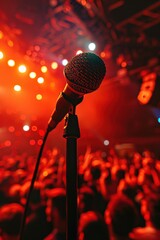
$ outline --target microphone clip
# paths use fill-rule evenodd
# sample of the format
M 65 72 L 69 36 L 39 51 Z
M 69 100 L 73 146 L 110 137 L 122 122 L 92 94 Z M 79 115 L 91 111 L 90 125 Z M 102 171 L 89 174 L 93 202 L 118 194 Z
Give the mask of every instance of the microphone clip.
M 63 92 L 61 93 L 63 97 L 67 102 L 71 103 L 74 107 L 81 103 L 83 100 L 83 96 L 78 98 L 72 98 L 68 97 L 68 95 Z

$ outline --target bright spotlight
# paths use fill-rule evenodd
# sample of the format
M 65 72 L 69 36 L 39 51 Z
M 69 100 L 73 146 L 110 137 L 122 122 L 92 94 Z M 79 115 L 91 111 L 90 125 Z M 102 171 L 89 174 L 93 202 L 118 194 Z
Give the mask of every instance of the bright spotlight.
M 18 92 L 21 91 L 21 86 L 19 85 L 15 85 L 14 88 L 14 90 Z
M 96 48 L 95 42 L 94 44 L 93 42 L 88 45 L 89 50 L 94 51 Z
M 27 69 L 25 65 L 21 65 L 18 67 L 18 71 L 21 73 L 25 73 Z
M 30 128 L 29 125 L 24 125 L 23 128 L 24 131 L 29 131 Z
M 8 66 L 12 67 L 15 66 L 15 61 L 11 59 L 9 60 L 8 61 Z
M 47 68 L 46 66 L 42 66 L 41 68 L 41 72 L 46 73 L 48 69 Z
M 108 140 L 104 140 L 104 145 L 107 146 L 109 145 L 109 141 Z
M 34 72 L 30 72 L 29 75 L 30 78 L 33 79 L 36 77 L 36 73 Z
M 44 83 L 44 78 L 43 77 L 39 77 L 37 80 L 38 83 L 40 84 Z
M 62 61 L 62 65 L 65 66 L 68 64 L 68 60 L 67 59 L 63 59 Z
M 57 69 L 58 67 L 58 63 L 56 62 L 52 62 L 51 65 L 52 70 L 53 69 Z

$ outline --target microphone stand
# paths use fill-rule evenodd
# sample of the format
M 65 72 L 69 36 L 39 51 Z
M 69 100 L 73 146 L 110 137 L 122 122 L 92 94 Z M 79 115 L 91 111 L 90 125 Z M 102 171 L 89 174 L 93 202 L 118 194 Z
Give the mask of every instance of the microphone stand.
M 66 239 L 69 240 L 77 240 L 78 234 L 78 218 L 77 199 L 77 195 L 78 197 L 77 191 L 78 184 L 77 163 L 77 140 L 80 136 L 80 132 L 79 127 L 77 115 L 75 115 L 76 106 L 75 104 L 70 107 L 68 114 L 66 116 L 65 121 L 64 132 L 63 137 L 66 138 L 66 216 Z M 82 100 L 81 98 L 79 102 L 83 101 Z

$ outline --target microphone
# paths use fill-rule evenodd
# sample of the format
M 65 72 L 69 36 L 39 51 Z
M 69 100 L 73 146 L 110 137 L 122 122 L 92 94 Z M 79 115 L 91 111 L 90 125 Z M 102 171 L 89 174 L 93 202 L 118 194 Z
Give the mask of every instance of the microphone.
M 65 116 L 68 112 L 71 106 L 75 106 L 80 103 L 83 99 L 84 94 L 90 93 L 98 89 L 106 73 L 106 69 L 105 65 L 103 61 L 100 57 L 95 54 L 90 52 L 85 52 L 87 53 L 82 53 L 73 57 L 69 63 L 66 66 L 64 70 L 64 75 L 66 78 L 66 82 L 67 82 L 64 88 L 63 92 L 61 92 L 56 102 L 56 105 L 54 110 L 49 120 L 48 125 L 48 131 L 50 131 L 54 129 L 58 124 Z

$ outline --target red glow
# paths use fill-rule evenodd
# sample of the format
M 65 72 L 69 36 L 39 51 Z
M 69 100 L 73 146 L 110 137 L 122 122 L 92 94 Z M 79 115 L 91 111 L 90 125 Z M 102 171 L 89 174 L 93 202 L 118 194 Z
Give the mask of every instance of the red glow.
M 44 136 L 45 133 L 44 130 L 39 130 L 38 132 L 40 136 Z
M 21 120 L 25 120 L 26 119 L 26 115 L 25 114 L 21 114 L 20 117 Z
M 11 146 L 11 141 L 10 140 L 6 140 L 4 143 L 5 146 L 7 147 Z
M 121 67 L 125 68 L 127 66 L 127 62 L 125 61 L 124 60 L 121 64 Z
M 43 142 L 40 138 L 37 142 L 38 145 L 42 145 Z
M 14 132 L 15 131 L 15 127 L 11 126 L 8 128 L 9 133 L 10 132 Z
M 36 130 L 37 132 L 37 126 L 32 126 L 31 130 L 35 132 Z
M 33 146 L 35 145 L 36 141 L 32 139 L 29 141 L 29 143 L 32 147 Z
M 9 40 L 8 41 L 8 45 L 9 47 L 13 47 L 14 45 L 13 41 Z

